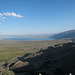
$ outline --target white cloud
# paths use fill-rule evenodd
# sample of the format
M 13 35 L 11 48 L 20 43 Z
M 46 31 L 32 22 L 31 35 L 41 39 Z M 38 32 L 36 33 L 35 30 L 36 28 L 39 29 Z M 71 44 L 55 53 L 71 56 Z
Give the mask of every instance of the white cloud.
M 15 12 L 10 13 L 8 12 L 4 12 L 6 13 L 2 13 L 6 16 L 11 16 L 21 18 L 24 17 L 19 14 L 13 13 Z
M 2 17 L 2 13 L 0 13 L 0 17 Z
M 6 17 L 2 17 L 2 19 L 6 19 Z
M 1 21 L 0 23 L 1 25 Z
M 6 17 L 2 17 L 1 20 L 3 21 L 7 19 Z

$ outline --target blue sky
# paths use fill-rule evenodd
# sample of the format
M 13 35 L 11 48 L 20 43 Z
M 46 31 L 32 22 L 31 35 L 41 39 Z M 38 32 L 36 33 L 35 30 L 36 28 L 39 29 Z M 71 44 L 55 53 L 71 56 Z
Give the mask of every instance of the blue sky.
M 58 33 L 63 31 L 75 29 L 75 0 L 0 0 L 0 35 L 20 35 L 35 34 L 42 34 L 49 33 L 47 34 L 52 33 Z

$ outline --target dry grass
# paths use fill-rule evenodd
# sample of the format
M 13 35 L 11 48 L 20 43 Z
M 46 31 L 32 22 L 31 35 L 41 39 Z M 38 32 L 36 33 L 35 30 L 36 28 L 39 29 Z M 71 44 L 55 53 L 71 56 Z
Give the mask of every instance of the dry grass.
M 0 61 L 3 62 L 1 61 L 8 62 L 9 60 L 13 60 L 11 59 L 22 56 L 28 53 L 34 53 L 38 51 L 42 48 L 42 49 L 46 49 L 49 45 L 50 46 L 60 43 L 64 43 L 67 41 L 65 40 L 61 40 L 47 41 L 18 41 L 4 40 L 0 40 Z

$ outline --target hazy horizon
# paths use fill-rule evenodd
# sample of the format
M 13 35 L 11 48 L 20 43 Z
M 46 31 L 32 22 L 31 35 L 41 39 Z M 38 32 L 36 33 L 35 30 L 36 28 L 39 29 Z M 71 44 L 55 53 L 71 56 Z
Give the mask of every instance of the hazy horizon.
M 74 29 L 75 27 L 75 1 L 73 0 L 0 0 L 0 35 L 29 35 L 44 34 L 51 34 L 58 33 Z

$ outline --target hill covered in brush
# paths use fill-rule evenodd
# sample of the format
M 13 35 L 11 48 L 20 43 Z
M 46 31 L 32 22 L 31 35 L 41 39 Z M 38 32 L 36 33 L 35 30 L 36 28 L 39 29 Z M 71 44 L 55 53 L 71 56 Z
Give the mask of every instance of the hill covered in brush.
M 75 43 L 71 42 L 69 42 L 67 43 L 57 44 L 53 46 L 51 46 L 46 49 L 42 50 L 42 49 L 39 51 L 35 53 L 30 54 L 26 54 L 22 57 L 18 57 L 18 60 L 12 63 L 8 63 L 7 66 L 9 66 L 10 69 L 15 72 L 16 75 L 39 75 L 41 73 L 43 75 L 65 75 L 65 74 L 69 75 L 69 73 L 75 74 Z

